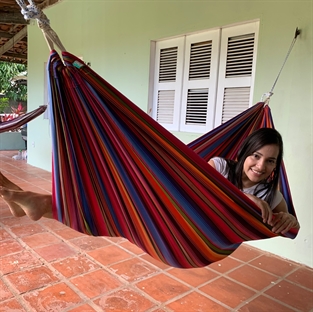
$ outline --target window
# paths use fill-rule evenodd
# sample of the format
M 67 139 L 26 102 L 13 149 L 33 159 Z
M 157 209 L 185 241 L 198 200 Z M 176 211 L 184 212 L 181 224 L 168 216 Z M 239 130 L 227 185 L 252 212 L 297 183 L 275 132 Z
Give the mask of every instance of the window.
M 152 74 L 152 95 L 149 103 L 152 117 L 169 130 L 202 133 L 206 132 L 235 116 L 252 105 L 253 81 L 255 68 L 258 22 L 210 30 L 195 34 L 184 35 L 180 37 L 156 41 L 154 47 L 154 58 Z

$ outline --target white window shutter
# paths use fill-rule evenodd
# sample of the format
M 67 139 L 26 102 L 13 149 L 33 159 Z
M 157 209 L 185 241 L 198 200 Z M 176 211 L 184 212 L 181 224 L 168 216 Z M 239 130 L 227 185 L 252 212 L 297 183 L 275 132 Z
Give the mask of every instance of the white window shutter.
M 237 115 L 252 105 L 253 90 L 252 89 L 255 71 L 256 55 L 256 49 L 258 29 L 258 22 L 255 22 L 246 24 L 222 29 L 220 63 L 218 81 L 218 88 L 216 105 L 215 127 Z
M 223 123 L 229 120 L 235 116 L 239 114 L 245 110 L 249 107 L 250 95 L 250 87 L 232 87 L 230 88 L 224 88 L 223 104 L 222 113 L 222 123 Z
M 183 82 L 182 97 L 182 106 L 180 124 L 180 130 L 185 131 L 199 133 L 203 133 L 213 128 L 213 121 L 215 106 L 216 92 L 217 72 L 219 48 L 219 30 L 214 30 L 186 36 L 185 51 L 185 58 Z
M 184 37 L 171 39 L 156 42 L 156 52 L 155 73 L 154 80 L 153 109 L 152 114 L 153 118 L 169 130 L 175 131 L 179 131 L 179 123 L 181 95 L 182 81 L 182 67 L 184 55 Z

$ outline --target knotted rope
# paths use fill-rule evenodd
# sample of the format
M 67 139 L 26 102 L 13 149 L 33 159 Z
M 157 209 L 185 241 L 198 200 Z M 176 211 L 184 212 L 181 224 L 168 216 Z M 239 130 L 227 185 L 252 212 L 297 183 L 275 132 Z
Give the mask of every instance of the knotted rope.
M 42 31 L 46 40 L 50 50 L 54 50 L 54 44 L 62 51 L 66 51 L 66 50 L 55 31 L 50 27 L 50 22 L 46 15 L 43 13 L 41 9 L 37 7 L 35 3 L 31 0 L 28 0 L 29 4 L 27 6 L 23 0 L 16 0 L 17 4 L 20 6 L 22 15 L 24 16 L 25 20 L 27 20 L 36 19 L 37 21 L 38 26 Z

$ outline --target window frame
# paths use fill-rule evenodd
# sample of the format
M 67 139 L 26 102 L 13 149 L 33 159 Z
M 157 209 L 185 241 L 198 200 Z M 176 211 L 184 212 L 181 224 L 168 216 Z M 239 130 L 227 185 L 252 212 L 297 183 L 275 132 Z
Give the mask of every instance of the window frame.
M 204 133 L 221 124 L 222 120 L 224 88 L 231 87 L 250 86 L 249 102 L 247 108 L 252 105 L 257 54 L 257 49 L 259 26 L 259 21 L 254 21 L 248 22 L 211 29 L 206 30 L 151 42 L 150 63 L 150 74 L 149 89 L 148 112 L 157 122 L 158 96 L 158 90 L 166 90 L 166 86 L 158 83 L 160 49 L 165 48 L 174 47 L 173 43 L 177 44 L 178 48 L 176 81 L 172 85 L 175 92 L 174 114 L 172 123 L 159 123 L 170 131 L 178 131 L 192 133 Z M 237 36 L 246 33 L 254 33 L 254 39 L 252 72 L 250 77 L 233 78 L 223 79 L 226 64 L 225 59 L 227 52 L 227 41 L 232 35 Z M 190 61 L 190 47 L 192 43 L 199 42 L 202 40 L 212 40 L 212 48 L 210 78 L 206 81 L 197 82 L 188 80 Z M 186 124 L 187 100 L 188 90 L 192 88 L 200 89 L 198 87 L 209 88 L 208 97 L 207 114 L 206 123 L 201 125 L 191 124 Z

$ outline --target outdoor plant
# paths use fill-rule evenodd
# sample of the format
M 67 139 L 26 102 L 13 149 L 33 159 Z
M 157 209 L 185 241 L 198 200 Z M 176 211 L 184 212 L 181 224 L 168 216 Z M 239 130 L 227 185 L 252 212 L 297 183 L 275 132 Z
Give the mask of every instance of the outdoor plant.
M 9 98 L 3 97 L 1 98 L 0 99 L 0 113 L 4 113 L 5 109 L 9 106 Z
M 23 104 L 19 103 L 17 107 L 11 107 L 11 113 L 7 114 L 1 114 L 1 122 L 4 122 L 9 121 L 21 115 L 25 114 L 26 110 L 26 108 L 21 105 Z M 17 131 L 19 131 L 19 129 L 14 130 Z
M 27 86 L 16 83 L 12 83 L 12 79 L 22 73 L 27 75 L 27 68 L 25 65 L 6 62 L 0 62 L 0 93 L 4 94 L 6 98 L 16 101 L 27 101 Z
M 25 114 L 26 110 L 26 108 L 21 105 L 23 104 L 19 103 L 18 102 L 18 106 L 15 108 L 16 107 L 11 107 L 11 109 L 12 113 L 19 116 Z

